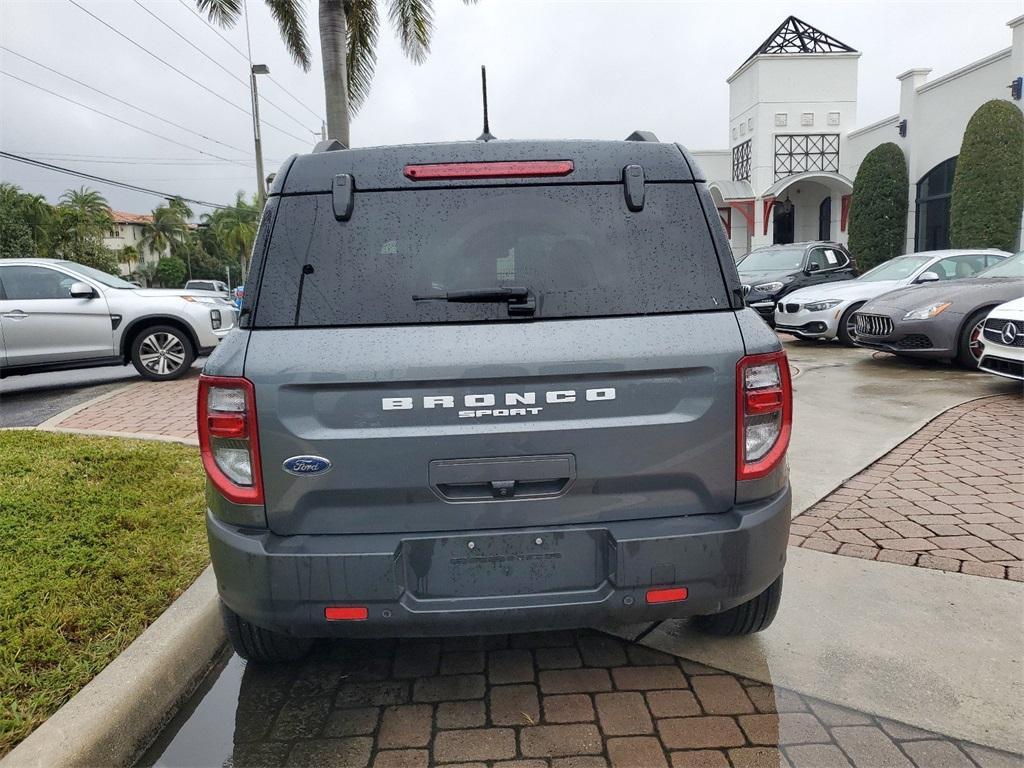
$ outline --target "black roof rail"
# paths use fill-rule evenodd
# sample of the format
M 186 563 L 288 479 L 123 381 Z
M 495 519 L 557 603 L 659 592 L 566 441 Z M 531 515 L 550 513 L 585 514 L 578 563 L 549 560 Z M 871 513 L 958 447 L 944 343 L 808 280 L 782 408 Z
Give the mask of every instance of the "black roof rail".
M 660 142 L 654 132 L 638 130 L 631 133 L 625 140 L 630 141 Z
M 313 153 L 318 153 L 348 149 L 347 147 L 337 139 L 329 139 L 318 142 L 313 149 Z

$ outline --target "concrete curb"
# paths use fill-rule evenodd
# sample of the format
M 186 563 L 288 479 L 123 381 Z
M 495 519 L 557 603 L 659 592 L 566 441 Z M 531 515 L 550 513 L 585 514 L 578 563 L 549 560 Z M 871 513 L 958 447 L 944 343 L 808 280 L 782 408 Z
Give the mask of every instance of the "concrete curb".
M 198 448 L 198 438 L 182 438 L 166 435 L 146 433 L 129 433 L 110 430 L 78 429 L 55 427 L 41 427 L 30 428 L 31 429 L 53 433 L 74 434 L 89 436 L 112 437 L 128 439 L 135 439 L 182 444 Z
M 148 745 L 150 741 L 201 679 L 226 641 L 226 635 L 219 613 L 216 585 L 212 567 L 208 566 L 194 583 L 147 629 L 80 691 L 0 762 L 0 768 L 132 765 Z

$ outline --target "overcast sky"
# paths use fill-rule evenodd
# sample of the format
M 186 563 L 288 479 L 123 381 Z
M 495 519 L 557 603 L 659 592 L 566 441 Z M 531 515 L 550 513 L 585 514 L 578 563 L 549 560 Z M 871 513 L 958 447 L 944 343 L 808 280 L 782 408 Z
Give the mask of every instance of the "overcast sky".
M 435 0 L 435 32 L 429 61 L 417 67 L 404 58 L 383 14 L 376 74 L 370 99 L 351 125 L 353 145 L 470 139 L 480 134 L 479 64 L 487 64 L 492 132 L 500 138 L 580 137 L 622 138 L 638 127 L 695 149 L 727 148 L 728 77 L 788 14 L 792 13 L 860 51 L 858 123 L 864 125 L 897 112 L 897 74 L 915 66 L 931 67 L 933 78 L 1010 45 L 1009 20 L 1023 11 L 1020 0 L 961 2 L 674 2 L 483 0 L 469 7 L 458 0 Z M 161 117 L 147 116 L 1 50 L 0 69 L 187 146 L 177 145 L 91 112 L 0 74 L 0 149 L 154 189 L 217 202 L 229 202 L 237 190 L 255 190 L 246 60 L 189 11 L 195 0 L 138 0 L 149 10 L 241 79 L 241 83 L 189 46 L 132 0 L 76 2 L 223 98 L 212 95 L 103 26 L 67 0 L 0 0 L 0 45 Z M 291 153 L 309 151 L 324 105 L 314 0 L 307 0 L 307 26 L 316 61 L 308 74 L 290 62 L 263 0 L 248 0 L 254 62 L 269 64 L 274 83 L 261 78 L 261 93 L 280 108 L 261 106 L 267 172 Z M 0 159 L 0 179 L 55 200 L 65 188 L 87 184 L 100 190 L 116 209 L 145 213 L 161 199 Z M 244 52 L 243 25 L 221 33 Z M 163 121 L 170 120 L 203 136 L 181 130 Z M 229 164 L 208 154 L 237 160 Z

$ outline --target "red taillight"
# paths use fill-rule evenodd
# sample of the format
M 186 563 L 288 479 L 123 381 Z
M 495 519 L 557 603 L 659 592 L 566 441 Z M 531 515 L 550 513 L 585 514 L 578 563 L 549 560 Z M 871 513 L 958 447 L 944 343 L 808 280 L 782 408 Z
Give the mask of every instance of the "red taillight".
M 329 621 L 362 621 L 368 619 L 368 608 L 360 606 L 331 606 L 324 609 L 325 618 Z
M 574 170 L 574 162 L 566 160 L 557 161 L 515 161 L 477 162 L 407 165 L 404 169 L 404 175 L 411 180 L 415 181 L 447 179 L 510 178 L 565 176 Z
M 263 504 L 263 495 L 253 383 L 241 377 L 219 377 L 202 375 L 199 380 L 197 413 L 200 449 L 205 471 L 216 490 L 229 501 L 241 504 Z
M 672 588 L 661 588 L 648 590 L 646 594 L 646 602 L 649 604 L 655 604 L 673 602 L 678 602 L 686 600 L 688 596 L 688 589 L 685 587 L 674 587 Z
M 784 459 L 790 439 L 792 419 L 792 390 L 788 361 L 784 350 L 774 353 L 746 356 L 738 363 L 736 372 L 737 400 L 737 480 L 748 480 L 763 477 L 773 471 Z
M 245 438 L 248 434 L 246 415 L 232 413 L 230 414 L 214 413 L 207 416 L 207 425 L 211 436 L 225 438 Z

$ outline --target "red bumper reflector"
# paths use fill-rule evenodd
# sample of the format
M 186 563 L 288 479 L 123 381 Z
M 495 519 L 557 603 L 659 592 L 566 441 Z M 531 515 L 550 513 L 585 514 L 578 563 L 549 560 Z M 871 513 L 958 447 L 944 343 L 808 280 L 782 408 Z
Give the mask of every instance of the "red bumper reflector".
M 646 600 L 648 604 L 653 604 L 684 601 L 688 596 L 688 589 L 685 587 L 676 587 L 674 588 L 665 588 L 648 590 L 646 594 Z
M 335 607 L 325 607 L 325 618 L 329 621 L 361 621 L 368 619 L 368 609 L 365 607 L 352 606 L 342 607 L 339 606 Z
M 573 161 L 563 160 L 561 161 L 517 161 L 479 162 L 407 165 L 404 169 L 404 175 L 411 180 L 416 181 L 446 179 L 505 178 L 564 176 L 574 171 Z
M 240 413 L 220 414 L 210 413 L 207 418 L 210 436 L 224 438 L 244 438 L 247 434 L 247 423 L 245 414 Z

